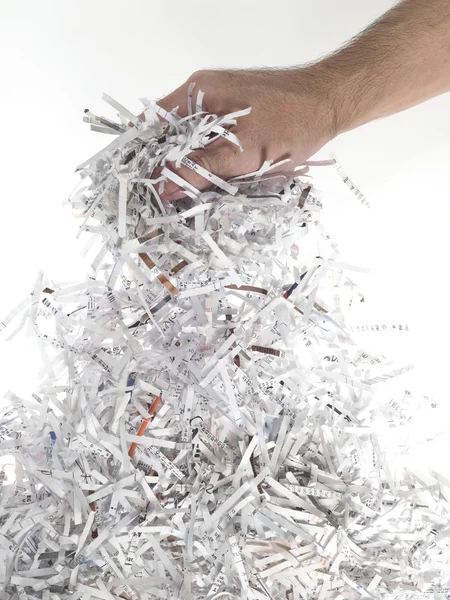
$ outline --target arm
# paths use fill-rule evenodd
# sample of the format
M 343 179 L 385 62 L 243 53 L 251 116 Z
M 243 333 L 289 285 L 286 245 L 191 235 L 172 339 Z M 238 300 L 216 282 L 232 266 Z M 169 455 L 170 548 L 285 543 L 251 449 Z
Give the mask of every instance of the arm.
M 158 102 L 167 111 L 179 105 L 179 115 L 187 115 L 187 88 L 195 80 L 194 103 L 198 89 L 205 91 L 205 110 L 219 115 L 251 106 L 251 114 L 241 118 L 232 130 L 242 142 L 244 153 L 225 140 L 217 140 L 205 149 L 196 151 L 189 155 L 192 160 L 224 179 L 256 170 L 269 158 L 276 161 L 291 157 L 293 166 L 301 164 L 335 136 L 373 120 L 408 108 L 450 90 L 450 0 L 403 0 L 341 49 L 316 63 L 300 67 L 255 69 L 198 71 L 176 90 Z M 203 191 L 210 183 L 182 165 L 176 173 Z M 184 196 L 183 191 L 170 181 L 162 198 L 173 200 Z
M 450 90 L 450 2 L 446 0 L 404 0 L 355 38 L 344 48 L 311 67 L 312 77 L 324 77 L 331 88 L 335 90 L 333 101 L 334 111 L 334 126 L 336 134 L 352 129 L 370 121 L 404 110 Z

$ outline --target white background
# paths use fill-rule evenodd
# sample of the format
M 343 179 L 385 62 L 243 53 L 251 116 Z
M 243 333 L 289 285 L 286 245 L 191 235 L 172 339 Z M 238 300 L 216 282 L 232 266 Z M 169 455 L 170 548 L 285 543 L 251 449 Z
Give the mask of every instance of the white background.
M 14 1 L 0 0 L 1 86 L 1 226 L 0 245 L 1 271 L 0 318 L 28 293 L 40 268 L 54 280 L 76 280 L 84 276 L 84 264 L 79 254 L 86 240 L 75 241 L 76 223 L 62 203 L 75 185 L 74 167 L 112 139 L 93 132 L 82 121 L 84 107 L 113 118 L 114 112 L 100 100 L 103 90 L 137 113 L 141 108 L 138 97 L 159 98 L 178 86 L 194 71 L 201 68 L 283 66 L 311 61 L 338 47 L 394 4 L 391 0 L 277 0 L 207 0 L 158 0 L 30 0 Z M 445 95 L 409 110 L 345 134 L 329 145 L 372 204 L 371 210 L 362 209 L 337 179 L 326 200 L 326 220 L 341 246 L 344 260 L 373 269 L 374 274 L 362 278 L 367 301 L 354 318 L 355 323 L 409 323 L 413 333 L 401 335 L 376 334 L 366 343 L 378 345 L 386 355 L 416 363 L 415 381 L 445 407 L 435 427 L 444 432 L 449 418 L 447 385 L 449 365 L 448 261 L 450 245 L 448 236 L 450 183 L 450 95 Z M 32 388 L 41 360 L 31 338 L 5 343 L 5 333 L 0 340 L 0 392 L 10 389 L 20 393 Z M 432 461 L 444 464 L 450 438 L 442 434 L 434 445 Z

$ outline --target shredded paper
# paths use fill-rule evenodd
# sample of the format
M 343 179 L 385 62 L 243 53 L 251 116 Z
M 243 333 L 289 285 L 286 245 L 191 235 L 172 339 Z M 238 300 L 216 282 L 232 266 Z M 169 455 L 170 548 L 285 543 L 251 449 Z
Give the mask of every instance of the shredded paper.
M 365 207 L 369 203 L 335 161 L 309 162 L 282 176 L 268 160 L 257 171 L 225 181 L 194 163 L 188 155 L 221 137 L 245 151 L 231 128 L 250 108 L 219 117 L 202 110 L 203 92 L 193 108 L 191 85 L 187 118 L 143 98 L 145 121 L 108 96 L 103 97 L 119 114 L 118 123 L 86 111 L 85 119 L 94 130 L 115 136 L 107 146 L 78 167 L 80 182 L 69 200 L 91 259 L 85 281 L 55 283 L 40 272 L 27 297 L 0 324 L 4 337 L 17 335 L 23 328 L 33 329 L 42 347 L 43 375 L 30 398 L 9 392 L 1 410 L 0 445 L 3 468 L 0 472 L 0 600 L 176 599 L 345 600 L 364 598 L 412 599 L 450 597 L 449 483 L 431 475 L 405 469 L 382 436 L 388 429 L 400 441 L 407 435 L 408 421 L 424 398 L 406 389 L 394 399 L 385 386 L 412 367 L 397 365 L 358 346 L 344 321 L 347 307 L 364 299 L 349 273 L 355 267 L 339 261 L 339 249 L 321 223 L 322 199 L 311 175 L 319 169 L 337 169 L 336 186 L 345 183 Z M 167 167 L 167 160 L 191 169 L 212 184 L 202 193 Z M 160 196 L 168 179 L 184 187 L 187 198 L 176 202 L 163 201 Z

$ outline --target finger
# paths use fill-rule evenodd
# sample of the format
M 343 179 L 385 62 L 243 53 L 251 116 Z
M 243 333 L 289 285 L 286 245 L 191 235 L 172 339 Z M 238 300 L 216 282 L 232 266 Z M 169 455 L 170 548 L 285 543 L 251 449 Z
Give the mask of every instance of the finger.
M 189 154 L 188 158 L 201 168 L 225 181 L 231 177 L 244 174 L 250 171 L 254 168 L 255 160 L 255 153 L 250 150 L 242 153 L 238 147 L 225 140 L 218 140 L 204 149 L 197 150 Z M 166 166 L 180 177 L 186 181 L 199 191 L 204 191 L 215 185 L 214 181 L 205 173 L 201 174 L 184 165 L 176 168 L 174 161 L 166 163 Z M 161 197 L 166 200 L 176 200 L 186 196 L 184 189 L 171 180 L 166 182 L 164 192 Z
M 180 117 L 184 117 L 188 115 L 188 91 L 190 82 L 187 81 L 175 90 L 166 96 L 158 100 L 157 100 L 156 104 L 168 112 L 169 112 L 178 106 L 179 107 L 177 113 Z
M 188 94 L 189 86 L 191 82 L 191 78 L 184 83 L 169 94 L 156 101 L 157 106 L 162 107 L 166 112 L 171 112 L 174 108 L 178 107 L 177 114 L 182 118 L 188 115 Z M 196 99 L 198 91 L 198 85 L 193 89 L 192 100 L 192 105 L 196 106 Z M 163 116 L 158 114 L 158 118 L 163 124 L 167 123 Z M 138 115 L 141 120 L 145 121 L 145 112 Z

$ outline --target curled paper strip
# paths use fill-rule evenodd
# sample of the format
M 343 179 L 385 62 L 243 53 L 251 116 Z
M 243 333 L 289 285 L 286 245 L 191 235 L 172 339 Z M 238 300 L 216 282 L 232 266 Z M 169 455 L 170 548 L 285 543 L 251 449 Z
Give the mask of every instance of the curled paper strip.
M 395 400 L 382 387 L 411 368 L 371 355 L 354 342 L 345 326 L 344 308 L 363 298 L 346 273 L 354 267 L 337 261 L 338 249 L 321 224 L 322 199 L 307 171 L 318 164 L 308 163 L 289 176 L 270 173 L 275 164 L 268 160 L 258 171 L 226 182 L 198 167 L 186 156 L 194 149 L 207 146 L 211 132 L 239 145 L 237 138 L 225 127 L 250 110 L 219 117 L 202 112 L 202 93 L 193 113 L 191 96 L 188 118 L 165 112 L 145 99 L 145 122 L 108 96 L 104 99 L 119 112 L 120 124 L 88 113 L 85 118 L 96 131 L 118 135 L 109 145 L 79 166 L 81 185 L 70 198 L 71 208 L 84 218 L 79 232 L 90 237 L 86 252 L 94 253 L 86 281 L 60 285 L 39 274 L 30 294 L 1 323 L 7 333 L 16 317 L 22 321 L 9 337 L 13 337 L 28 323 L 41 341 L 44 360 L 43 380 L 30 399 L 10 393 L 1 408 L 0 455 L 7 458 L 0 474 L 0 599 L 184 599 L 337 600 L 363 598 L 415 599 L 446 596 L 449 576 L 449 482 L 402 468 L 381 442 L 383 431 L 394 429 L 401 445 L 409 418 L 423 399 L 408 390 Z M 200 193 L 164 166 L 168 157 L 193 169 L 215 186 Z M 159 195 L 168 175 L 186 188 L 187 200 L 163 204 Z M 340 171 L 341 177 L 365 205 L 364 196 Z M 165 167 L 160 178 L 152 178 L 155 167 Z M 157 113 L 168 123 L 163 133 Z

